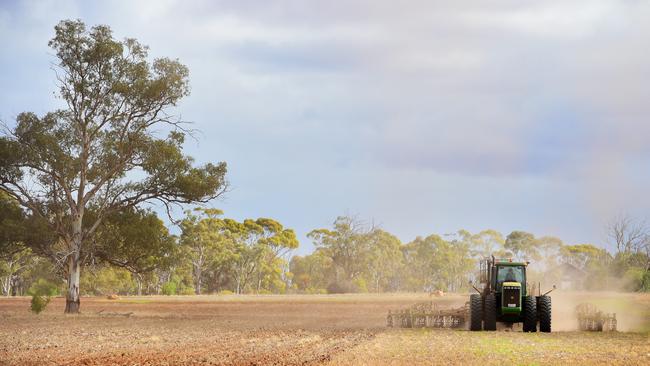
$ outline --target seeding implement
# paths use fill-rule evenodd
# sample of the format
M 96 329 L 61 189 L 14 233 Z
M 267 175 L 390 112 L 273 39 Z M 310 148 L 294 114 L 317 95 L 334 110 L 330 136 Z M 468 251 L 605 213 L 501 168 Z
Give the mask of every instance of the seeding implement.
M 583 303 L 575 307 L 575 312 L 578 322 L 579 330 L 586 331 L 616 331 L 617 326 L 616 313 L 604 313 L 596 308 L 595 306 L 589 303 Z
M 460 328 L 465 325 L 468 314 L 468 308 L 469 304 L 467 303 L 462 307 L 448 309 L 442 308 L 432 302 L 422 302 L 414 305 L 407 309 L 393 311 L 389 311 L 387 318 L 387 325 L 390 327 L 415 328 Z

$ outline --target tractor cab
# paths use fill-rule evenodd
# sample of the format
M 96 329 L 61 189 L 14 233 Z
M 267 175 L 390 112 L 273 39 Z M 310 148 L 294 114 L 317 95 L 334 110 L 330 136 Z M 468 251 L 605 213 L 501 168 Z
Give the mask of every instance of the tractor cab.
M 522 311 L 522 296 L 526 296 L 526 263 L 520 263 L 509 261 L 495 262 L 492 272 L 491 291 L 494 291 L 498 305 L 497 312 L 506 317 L 518 318 Z

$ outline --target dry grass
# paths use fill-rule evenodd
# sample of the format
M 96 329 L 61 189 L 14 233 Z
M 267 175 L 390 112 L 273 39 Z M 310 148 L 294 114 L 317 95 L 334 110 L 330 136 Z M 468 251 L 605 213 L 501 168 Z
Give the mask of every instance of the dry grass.
M 128 297 L 117 300 L 98 298 L 82 298 L 82 315 L 63 316 L 63 299 L 55 299 L 44 313 L 37 315 L 29 313 L 29 298 L 0 298 L 0 365 L 37 365 L 58 364 L 115 365 L 274 364 L 278 365 L 321 364 L 345 365 L 352 364 L 411 364 L 489 364 L 498 363 L 533 364 L 650 364 L 650 342 L 647 331 L 650 327 L 650 296 L 634 294 L 604 294 L 554 293 L 554 329 L 572 330 L 571 312 L 575 302 L 588 298 L 608 312 L 617 311 L 626 332 L 611 334 L 560 332 L 549 334 L 525 334 L 518 332 L 474 333 L 458 330 L 402 330 L 385 328 L 385 316 L 388 310 L 407 306 L 415 302 L 429 299 L 450 306 L 464 304 L 467 295 L 431 299 L 427 294 L 365 295 L 212 296 Z M 114 315 L 132 313 L 130 317 Z
M 380 334 L 372 340 L 359 345 L 354 350 L 337 355 L 329 364 L 334 365 L 414 365 L 427 364 L 440 365 L 457 364 L 461 365 L 470 364 L 490 365 L 495 364 L 535 365 L 550 364 L 629 365 L 650 364 L 650 345 L 647 334 L 635 333 L 618 333 L 614 334 L 600 333 L 566 332 L 547 334 L 526 334 L 518 332 L 475 332 L 439 330 L 397 330 Z

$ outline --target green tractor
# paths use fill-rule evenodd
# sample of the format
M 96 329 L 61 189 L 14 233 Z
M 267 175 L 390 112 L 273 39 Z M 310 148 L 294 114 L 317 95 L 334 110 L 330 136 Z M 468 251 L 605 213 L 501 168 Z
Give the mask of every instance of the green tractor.
M 551 332 L 551 299 L 548 295 L 552 290 L 534 297 L 532 289 L 529 291 L 526 280 L 526 269 L 529 262 L 514 262 L 510 259 L 496 259 L 492 256 L 480 261 L 479 276 L 483 289 L 473 288 L 480 293 L 470 295 L 470 331 L 477 331 L 483 330 L 490 331 L 496 330 L 497 321 L 509 324 L 523 322 L 523 332 L 536 332 L 538 325 L 541 332 Z

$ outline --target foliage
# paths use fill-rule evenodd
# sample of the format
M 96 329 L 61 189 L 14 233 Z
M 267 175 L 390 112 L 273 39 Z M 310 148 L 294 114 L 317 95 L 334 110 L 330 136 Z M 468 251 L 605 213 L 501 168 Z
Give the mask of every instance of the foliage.
M 53 283 L 43 279 L 38 279 L 30 288 L 28 293 L 32 296 L 31 303 L 31 311 L 37 314 L 41 313 L 47 306 L 51 300 L 51 297 L 57 295 L 59 291 L 58 287 Z
M 77 312 L 79 308 L 79 274 L 86 259 L 92 254 L 95 234 L 103 223 L 112 215 L 147 202 L 157 202 L 167 206 L 186 203 L 206 202 L 220 194 L 225 187 L 226 163 L 210 164 L 195 168 L 193 158 L 183 155 L 184 131 L 178 120 L 170 116 L 169 109 L 175 106 L 181 98 L 189 94 L 188 69 L 176 60 L 161 58 L 148 62 L 148 48 L 134 39 L 114 40 L 110 27 L 101 25 L 89 29 L 79 20 L 64 20 L 55 27 L 55 35 L 49 43 L 58 60 L 55 69 L 59 88 L 58 95 L 68 107 L 41 116 L 28 112 L 19 114 L 14 128 L 6 130 L 0 138 L 0 190 L 12 197 L 35 217 L 45 222 L 55 236 L 55 240 L 42 241 L 33 249 L 57 262 L 67 262 L 68 287 L 66 312 Z M 156 130 L 170 130 L 166 137 L 157 136 Z
M 172 281 L 171 281 L 164 283 L 162 287 L 162 294 L 170 296 L 171 295 L 176 295 L 177 287 L 177 283 Z
M 31 305 L 30 307 L 31 311 L 37 314 L 41 313 L 47 306 L 51 300 L 51 298 L 47 296 L 45 296 L 33 295 L 30 303 Z
M 86 285 L 81 293 L 88 295 L 102 295 L 118 294 L 125 295 L 134 293 L 136 285 L 130 272 L 123 268 L 113 266 L 103 265 L 98 267 L 92 268 L 82 274 L 82 280 Z
M 280 293 L 285 291 L 284 273 L 286 266 L 285 255 L 291 250 L 298 247 L 298 241 L 293 230 L 284 228 L 279 222 L 269 218 L 247 219 L 242 222 L 221 217 L 222 211 L 211 209 L 199 209 L 200 217 L 189 212 L 181 224 L 182 233 L 180 242 L 189 260 L 192 264 L 196 292 L 200 294 L 206 277 L 224 284 L 230 284 L 236 293 L 253 292 L 259 293 L 262 289 Z
M 34 295 L 43 296 L 48 296 L 50 297 L 59 295 L 60 288 L 54 283 L 45 279 L 39 279 L 31 285 L 28 294 L 34 296 Z

